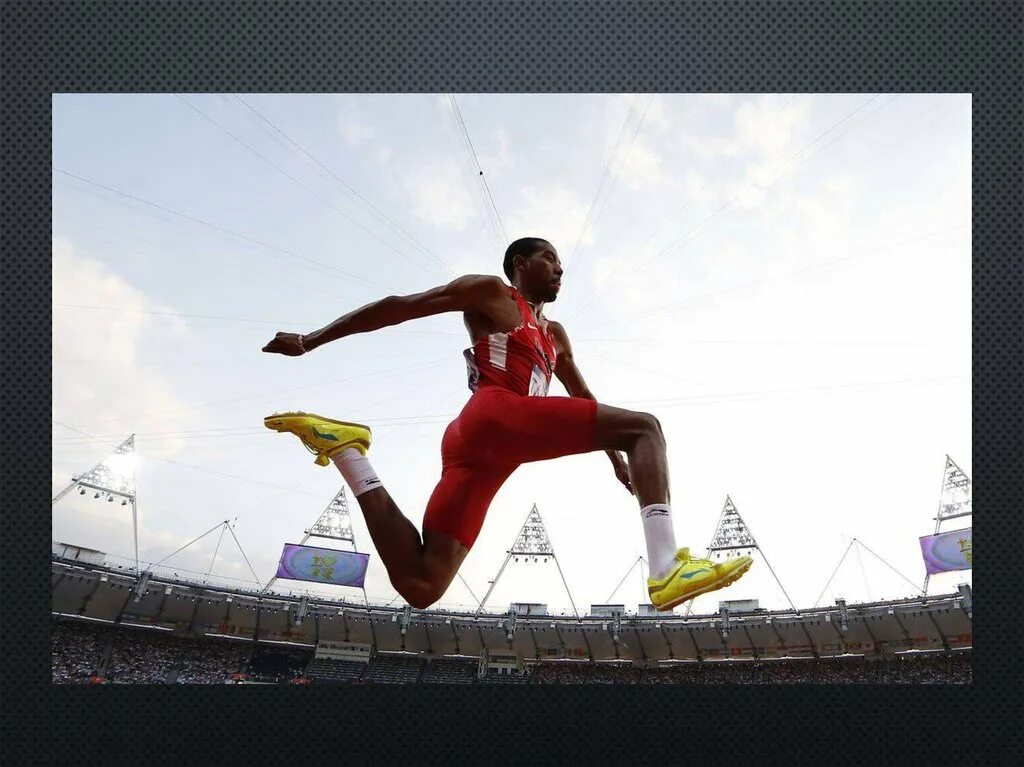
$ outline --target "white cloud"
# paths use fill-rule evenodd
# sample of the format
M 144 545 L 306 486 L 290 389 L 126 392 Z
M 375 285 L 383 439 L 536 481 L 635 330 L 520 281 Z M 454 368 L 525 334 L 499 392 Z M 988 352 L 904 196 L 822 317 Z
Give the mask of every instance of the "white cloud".
M 641 142 L 637 141 L 626 156 L 619 170 L 619 178 L 621 183 L 630 190 L 641 190 L 661 183 L 666 179 L 662 170 L 662 158 L 652 147 Z
M 736 94 L 726 93 L 706 93 L 698 95 L 698 99 L 708 104 L 713 107 L 719 108 L 723 108 L 731 105 L 736 97 Z
M 413 215 L 439 229 L 447 229 L 464 230 L 473 216 L 473 201 L 457 170 L 449 164 L 430 164 L 411 170 L 404 182 L 404 188 L 409 197 Z
M 572 190 L 559 184 L 530 185 L 520 188 L 518 197 L 519 203 L 513 211 L 505 217 L 506 230 L 510 240 L 525 236 L 537 236 L 546 238 L 556 246 L 564 262 L 577 243 L 587 214 L 588 204 Z M 592 232 L 588 232 L 583 244 L 591 242 L 593 238 Z
M 185 406 L 167 379 L 142 363 L 138 356 L 148 341 L 147 334 L 154 320 L 142 311 L 169 311 L 144 293 L 113 273 L 103 263 L 76 255 L 74 245 L 66 239 L 54 238 L 52 244 L 53 271 L 52 298 L 55 305 L 63 304 L 108 307 L 127 311 L 111 313 L 100 310 L 55 309 L 53 315 L 52 355 L 58 360 L 65 358 L 90 361 L 89 365 L 55 365 L 52 388 L 52 419 L 78 427 L 82 423 L 97 423 L 95 429 L 81 428 L 85 433 L 102 434 L 133 430 L 135 424 L 125 416 L 177 409 Z M 154 455 L 175 455 L 182 444 L 172 439 L 153 444 Z M 187 346 L 188 332 L 183 322 L 170 320 L 178 349 Z M 168 420 L 146 419 L 146 428 L 166 424 Z M 57 433 L 66 440 L 77 435 L 61 428 Z M 174 419 L 175 428 L 187 428 L 178 417 Z M 161 320 L 161 331 L 167 332 L 166 324 Z M 111 423 L 98 422 L 119 419 Z
M 785 97 L 773 95 L 762 97 L 755 101 L 745 103 L 738 108 L 734 116 L 735 140 L 741 145 L 756 154 L 768 154 L 792 150 L 796 132 L 805 125 L 808 115 L 808 106 L 797 98 L 790 101 Z
M 479 159 L 481 166 L 488 175 L 501 171 L 511 170 L 516 166 L 509 149 L 509 138 L 508 133 L 503 127 L 492 133 L 492 143 L 485 144 L 480 150 Z
M 339 118 L 339 128 L 344 139 L 351 146 L 358 147 L 366 144 L 375 137 L 376 133 L 374 129 L 368 125 L 354 118 L 343 116 Z

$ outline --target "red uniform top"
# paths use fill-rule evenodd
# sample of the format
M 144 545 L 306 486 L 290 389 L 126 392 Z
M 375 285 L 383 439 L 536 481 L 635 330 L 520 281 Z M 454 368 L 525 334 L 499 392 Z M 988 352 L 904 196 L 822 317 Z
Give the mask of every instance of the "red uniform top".
M 523 396 L 546 396 L 556 361 L 556 349 L 554 341 L 549 333 L 539 327 L 528 304 L 515 287 L 509 287 L 520 311 L 520 324 L 510 331 L 491 334 L 463 352 L 468 367 L 469 387 L 474 392 L 483 387 L 497 386 Z

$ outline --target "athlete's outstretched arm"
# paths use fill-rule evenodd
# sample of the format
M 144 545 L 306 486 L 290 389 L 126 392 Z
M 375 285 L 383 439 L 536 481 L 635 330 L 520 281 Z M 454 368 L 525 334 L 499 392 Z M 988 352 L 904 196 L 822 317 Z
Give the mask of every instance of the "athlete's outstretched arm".
M 498 277 L 484 275 L 465 275 L 447 284 L 420 293 L 404 296 L 389 296 L 348 313 L 326 326 L 308 334 L 301 334 L 280 332 L 263 348 L 264 352 L 298 356 L 331 341 L 354 334 L 369 332 L 420 318 L 453 311 L 480 311 L 486 313 L 491 304 L 502 295 L 503 284 Z
M 549 321 L 548 325 L 556 342 L 556 364 L 554 372 L 559 381 L 564 385 L 570 396 L 589 399 L 596 401 L 596 397 L 591 392 L 575 362 L 572 347 L 565 329 L 560 323 Z M 612 463 L 616 476 L 630 492 L 634 492 L 629 477 L 627 464 L 619 452 L 610 449 L 607 454 Z

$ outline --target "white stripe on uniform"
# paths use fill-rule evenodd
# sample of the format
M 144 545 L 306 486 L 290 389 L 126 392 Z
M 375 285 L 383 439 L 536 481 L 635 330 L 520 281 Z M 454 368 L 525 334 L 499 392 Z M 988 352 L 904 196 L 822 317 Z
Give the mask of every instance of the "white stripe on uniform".
M 497 333 L 488 336 L 489 358 L 491 365 L 497 369 L 506 371 L 508 334 L 506 333 Z

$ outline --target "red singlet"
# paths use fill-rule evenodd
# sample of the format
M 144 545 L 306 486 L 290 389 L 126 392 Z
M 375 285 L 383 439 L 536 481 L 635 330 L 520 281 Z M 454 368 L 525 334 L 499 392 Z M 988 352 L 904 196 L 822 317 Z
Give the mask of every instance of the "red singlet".
M 520 309 L 520 324 L 511 331 L 492 334 L 464 352 L 469 372 L 469 388 L 474 392 L 458 417 L 447 427 L 441 445 L 443 474 L 429 501 L 423 521 L 423 529 L 449 535 L 471 549 L 480 530 L 488 508 L 497 491 L 520 464 L 593 451 L 597 404 L 592 399 L 546 396 L 556 361 L 556 345 L 548 332 L 540 328 L 528 304 L 514 287 L 509 288 Z

